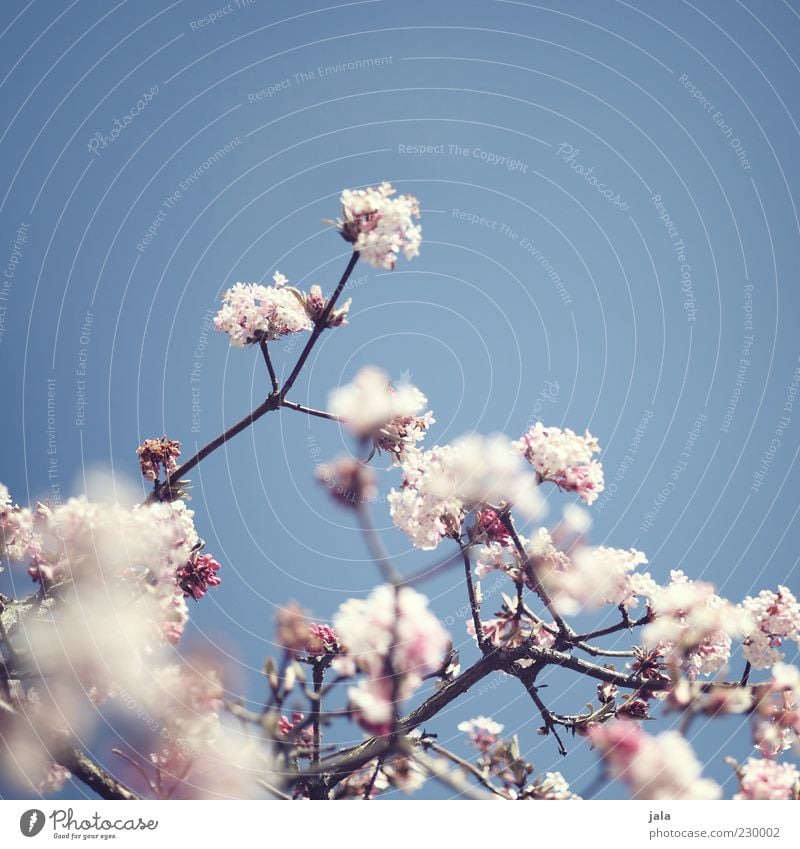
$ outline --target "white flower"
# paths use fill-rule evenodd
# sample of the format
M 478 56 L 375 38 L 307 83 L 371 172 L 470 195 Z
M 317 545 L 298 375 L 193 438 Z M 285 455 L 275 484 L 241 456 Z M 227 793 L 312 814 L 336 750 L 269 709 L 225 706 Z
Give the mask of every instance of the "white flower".
M 780 648 L 786 638 L 800 643 L 800 605 L 793 594 L 785 586 L 779 586 L 777 593 L 767 590 L 762 590 L 757 597 L 747 597 L 740 607 L 746 618 L 746 638 L 743 645 L 744 655 L 754 668 L 761 669 L 768 667 L 783 659 L 784 655 Z
M 668 659 L 673 659 L 685 667 L 691 676 L 716 672 L 729 660 L 731 649 L 731 637 L 740 635 L 744 619 L 734 606 L 716 594 L 711 584 L 689 580 L 682 571 L 672 570 L 670 584 L 663 588 L 653 588 L 649 603 L 656 617 L 644 628 L 643 639 L 646 646 L 657 650 Z
M 553 482 L 562 489 L 578 493 L 587 504 L 591 504 L 604 489 L 603 471 L 600 463 L 592 459 L 592 455 L 600 451 L 598 441 L 587 430 L 584 437 L 577 436 L 572 430 L 555 427 L 545 427 L 538 422 L 513 445 L 534 466 L 542 481 Z
M 293 333 L 311 329 L 313 325 L 305 305 L 305 296 L 290 287 L 285 287 L 286 278 L 277 271 L 274 276 L 274 286 L 237 283 L 223 294 L 223 303 L 214 320 L 216 329 L 229 334 L 232 346 L 240 347 L 263 340 L 268 341 Z
M 422 416 L 418 415 L 427 403 L 427 399 L 421 391 L 410 383 L 403 383 L 394 387 L 388 375 L 379 368 L 368 366 L 361 369 L 352 382 L 333 391 L 330 396 L 328 407 L 357 437 L 373 439 L 378 449 L 390 452 L 398 459 L 424 437 L 427 428 L 435 421 L 430 410 Z
M 485 437 L 472 434 L 446 446 L 437 446 L 428 451 L 411 453 L 403 461 L 404 479 L 400 490 L 392 490 L 389 495 L 390 510 L 395 524 L 403 530 L 417 547 L 425 549 L 435 548 L 444 536 L 457 533 L 467 511 L 482 504 L 498 506 L 511 504 L 528 518 L 535 518 L 543 514 L 543 502 L 536 488 L 536 482 L 527 471 L 506 437 L 499 435 Z
M 450 644 L 449 636 L 436 617 L 428 610 L 428 599 L 408 586 L 397 590 L 387 585 L 378 586 L 367 599 L 350 599 L 341 605 L 334 619 L 334 628 L 347 654 L 368 678 L 349 690 L 350 701 L 362 726 L 376 734 L 386 730 L 393 716 L 394 707 L 393 698 L 404 700 L 421 684 L 424 677 L 437 671 Z M 387 674 L 387 663 L 391 664 L 391 675 Z
M 412 222 L 414 217 L 419 218 L 419 205 L 417 199 L 410 195 L 400 195 L 394 198 L 395 190 L 387 181 L 378 186 L 359 190 L 343 190 L 341 197 L 343 218 L 338 221 L 338 228 L 344 238 L 353 244 L 353 249 L 372 266 L 389 270 L 395 267 L 398 254 L 402 250 L 406 258 L 410 259 L 418 255 L 421 241 L 421 228 Z

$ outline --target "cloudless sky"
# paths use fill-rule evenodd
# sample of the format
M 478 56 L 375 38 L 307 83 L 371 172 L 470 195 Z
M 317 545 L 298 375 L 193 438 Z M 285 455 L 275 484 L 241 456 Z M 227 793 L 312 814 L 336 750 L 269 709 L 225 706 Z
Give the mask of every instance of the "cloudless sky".
M 263 400 L 269 386 L 258 351 L 231 349 L 208 325 L 222 290 L 236 281 L 268 281 L 277 268 L 303 289 L 317 282 L 329 293 L 347 261 L 348 247 L 323 220 L 337 217 L 340 190 L 387 180 L 421 198 L 424 241 L 420 257 L 389 273 L 358 265 L 346 294 L 353 299 L 349 326 L 325 334 L 292 393 L 295 400 L 324 408 L 329 390 L 370 362 L 424 390 L 436 417 L 429 444 L 474 431 L 519 435 L 536 419 L 598 436 L 608 490 L 593 508 L 595 542 L 644 550 L 659 581 L 678 568 L 716 584 L 732 601 L 783 582 L 797 591 L 800 406 L 791 403 L 798 379 L 798 156 L 800 3 L 708 0 L 671 3 L 370 0 L 348 3 L 197 0 L 5 1 L 0 12 L 0 77 L 4 116 L 0 141 L 0 378 L 3 399 L 1 476 L 18 502 L 63 499 L 84 488 L 87 472 L 100 466 L 136 483 L 136 445 L 165 432 L 191 453 Z M 353 520 L 313 480 L 315 465 L 352 446 L 335 425 L 287 411 L 263 419 L 192 471 L 197 529 L 223 565 L 223 585 L 194 608 L 185 644 L 222 655 L 230 681 L 257 703 L 263 685 L 257 671 L 273 647 L 275 610 L 293 598 L 326 620 L 346 597 L 367 593 L 377 579 Z M 452 705 L 427 727 L 465 755 L 456 724 L 478 713 L 490 714 L 516 733 L 537 771 L 561 769 L 579 793 L 596 775 L 596 758 L 579 739 L 565 761 L 536 730 L 541 721 L 517 682 L 494 677 Z M 748 739 L 729 721 L 692 727 L 691 738 L 711 775 L 733 792 L 725 755 L 748 757 Z M 463 583 L 456 569 L 424 587 L 468 663 L 477 653 L 465 630 Z M 380 501 L 374 515 L 400 571 L 411 571 L 446 552 L 414 553 Z M 551 673 L 547 698 L 560 711 L 576 713 L 595 695 L 590 682 Z M 274 344 L 278 372 L 288 373 L 304 338 Z M 0 590 L 27 593 L 27 575 L 5 573 Z M 550 491 L 552 517 L 570 498 Z M 398 474 L 380 473 L 384 495 Z M 586 620 L 610 625 L 613 610 Z M 64 795 L 79 798 L 87 791 L 69 784 Z M 354 725 L 331 735 L 353 741 Z M 432 783 L 422 795 L 448 793 Z M 509 588 L 489 580 L 485 592 Z

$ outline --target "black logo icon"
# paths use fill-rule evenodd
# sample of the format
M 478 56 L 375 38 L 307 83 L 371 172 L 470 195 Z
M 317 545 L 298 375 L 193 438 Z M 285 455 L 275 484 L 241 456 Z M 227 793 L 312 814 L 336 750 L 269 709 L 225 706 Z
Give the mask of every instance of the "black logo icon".
M 33 837 L 39 834 L 42 830 L 45 824 L 45 815 L 41 810 L 35 809 L 31 809 L 22 814 L 20 821 L 20 830 L 23 835 L 29 837 Z

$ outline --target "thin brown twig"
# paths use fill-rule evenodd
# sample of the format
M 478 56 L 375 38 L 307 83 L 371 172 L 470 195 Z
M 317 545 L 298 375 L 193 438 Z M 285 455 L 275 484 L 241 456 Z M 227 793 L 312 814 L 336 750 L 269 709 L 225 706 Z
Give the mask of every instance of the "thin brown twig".
M 423 748 L 430 749 L 447 758 L 464 769 L 478 780 L 482 785 L 495 794 L 502 796 L 498 788 L 491 783 L 488 776 L 483 773 L 478 767 L 460 756 L 428 738 L 424 738 L 419 742 Z
M 281 397 L 285 397 L 295 382 L 317 340 L 327 325 L 327 321 L 353 270 L 359 258 L 359 252 L 353 251 L 346 268 L 334 292 L 328 301 L 322 313 L 315 323 L 311 335 L 281 390 Z
M 268 347 L 268 342 L 264 339 L 262 339 L 259 344 L 270 378 L 272 390 L 272 393 L 277 393 L 279 389 L 279 385 L 278 380 L 270 355 Z
M 357 500 L 355 505 L 357 516 L 371 556 L 377 565 L 385 581 L 397 587 L 401 584 L 401 580 L 392 563 L 380 537 L 374 525 L 368 508 L 365 502 Z
M 472 578 L 471 565 L 471 561 L 468 552 L 460 540 L 456 540 L 459 546 L 463 560 L 465 569 L 465 577 L 474 629 L 477 643 L 479 648 L 485 656 L 492 650 L 491 644 L 487 639 L 484 633 L 481 619 L 480 610 Z
M 539 695 L 535 683 L 536 675 L 540 671 L 541 667 L 534 666 L 527 670 L 527 674 L 521 675 L 520 679 L 539 711 L 545 724 L 545 731 L 552 734 L 557 743 L 559 754 L 566 757 L 567 750 L 557 730 L 556 724 L 556 719 Z
M 542 601 L 556 624 L 562 638 L 567 639 L 573 636 L 572 630 L 557 611 L 552 600 L 539 579 L 535 567 L 523 546 L 516 530 L 510 511 L 507 509 L 500 512 L 500 519 L 506 527 L 521 558 L 523 567 L 531 581 L 535 591 Z
M 340 422 L 341 419 L 333 414 L 328 412 L 308 407 L 295 402 L 284 399 L 281 403 L 281 406 L 296 411 L 304 413 L 310 416 L 317 417 L 333 421 Z

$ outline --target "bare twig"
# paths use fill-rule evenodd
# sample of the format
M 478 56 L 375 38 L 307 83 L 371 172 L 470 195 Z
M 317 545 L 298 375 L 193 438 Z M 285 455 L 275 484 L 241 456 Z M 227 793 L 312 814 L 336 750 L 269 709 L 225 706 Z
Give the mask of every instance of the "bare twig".
M 81 751 L 73 747 L 62 752 L 57 759 L 59 763 L 70 771 L 73 776 L 85 784 L 104 800 L 134 800 L 141 799 L 138 795 L 118 781 Z
M 434 758 L 423 752 L 417 751 L 413 756 L 424 769 L 434 778 L 445 784 L 459 796 L 474 800 L 498 800 L 498 796 L 478 789 L 468 780 L 460 770 L 448 770 L 448 760 L 442 757 Z
M 268 792 L 277 798 L 283 800 L 292 801 L 292 797 L 270 784 L 262 779 L 257 779 L 256 783 Z
M 319 765 L 321 736 L 320 729 L 321 699 L 321 693 L 326 665 L 324 661 L 315 663 L 312 670 L 314 693 L 311 709 L 312 732 L 313 736 L 311 762 L 314 766 Z
M 623 620 L 611 626 L 582 634 L 575 635 L 574 639 L 581 642 L 616 633 L 625 630 L 629 630 L 649 623 L 652 617 L 648 612 L 641 617 L 635 620 L 631 620 L 628 618 L 623 618 Z
M 295 402 L 283 399 L 281 406 L 293 410 L 304 413 L 311 416 L 339 422 L 341 419 L 333 414 L 328 412 L 308 407 Z
M 315 323 L 311 335 L 294 366 L 281 391 L 281 397 L 285 397 L 294 384 L 319 337 L 327 325 L 327 321 L 353 270 L 359 258 L 359 252 L 353 251 L 346 268 L 334 292 L 328 301 L 322 313 Z
M 538 709 L 544 721 L 545 732 L 552 734 L 557 743 L 559 754 L 563 756 L 567 755 L 567 750 L 556 728 L 556 720 L 554 716 L 544 703 L 539 695 L 535 682 L 536 676 L 541 667 L 534 666 L 529 669 L 526 674 L 519 676 L 528 693 Z
M 440 745 L 429 738 L 422 738 L 420 744 L 423 748 L 432 750 L 456 764 L 473 776 L 485 787 L 492 792 L 498 795 L 502 796 L 498 788 L 493 785 L 486 774 L 480 770 L 477 766 L 453 752 Z
M 399 586 L 401 581 L 400 577 L 391 562 L 387 552 L 379 535 L 375 528 L 367 505 L 362 500 L 356 500 L 356 513 L 369 550 L 372 558 L 378 566 L 385 581 L 395 586 Z
M 268 343 L 264 338 L 260 342 L 260 348 L 271 380 L 272 394 L 277 393 L 279 389 L 279 383 L 271 359 L 268 347 Z
M 567 640 L 573 636 L 572 630 L 557 611 L 551 598 L 539 580 L 535 567 L 523 546 L 516 530 L 510 511 L 507 509 L 500 512 L 500 519 L 506 527 L 520 556 L 523 568 L 531 582 L 535 591 L 542 601 L 553 619 L 563 640 Z
M 750 662 L 747 661 L 744 668 L 740 683 L 743 686 L 747 686 L 752 667 Z
M 492 649 L 491 643 L 487 639 L 483 629 L 480 612 L 480 607 L 478 603 L 472 578 L 471 567 L 471 563 L 468 551 L 462 544 L 460 540 L 457 540 L 463 559 L 465 570 L 465 578 L 467 587 L 470 606 L 477 643 L 482 653 L 486 656 Z

